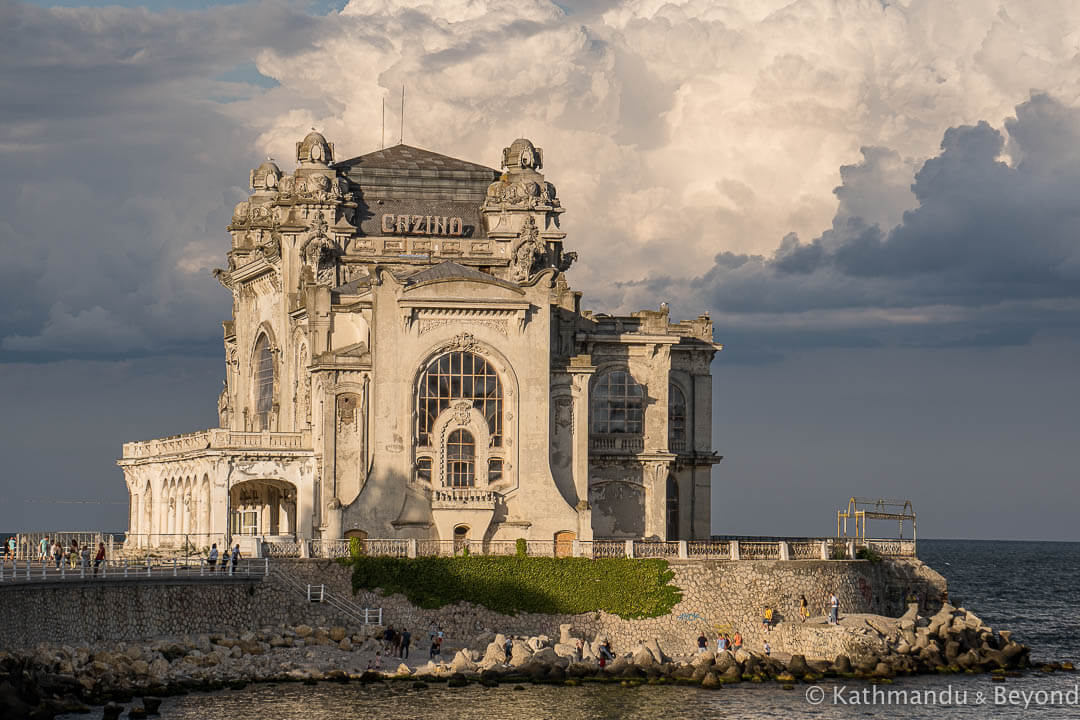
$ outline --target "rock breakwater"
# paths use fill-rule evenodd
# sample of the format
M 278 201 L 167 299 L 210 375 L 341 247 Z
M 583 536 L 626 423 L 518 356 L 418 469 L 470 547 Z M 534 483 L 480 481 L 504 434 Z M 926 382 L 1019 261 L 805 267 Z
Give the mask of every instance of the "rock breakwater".
M 717 689 L 728 683 L 773 681 L 788 684 L 830 676 L 861 677 L 877 681 L 904 674 L 976 672 L 1009 673 L 1029 666 L 1029 650 L 1006 631 L 994 631 L 971 612 L 947 604 L 931 616 L 921 616 L 914 605 L 900 618 L 866 615 L 847 616 L 838 626 L 809 622 L 783 629 L 800 636 L 803 646 L 813 648 L 818 637 L 823 652 L 803 654 L 768 654 L 750 649 L 689 654 L 654 640 L 613 648 L 615 657 L 600 668 L 600 645 L 610 638 L 581 636 L 570 623 L 559 627 L 559 636 L 510 636 L 511 658 L 506 662 L 506 635 L 485 631 L 471 638 L 448 639 L 441 657 L 421 662 L 384 655 L 380 628 L 285 626 L 237 634 L 205 634 L 107 646 L 41 644 L 30 650 L 0 654 L 0 717 L 48 718 L 108 702 L 129 702 L 135 697 L 152 699 L 179 692 L 239 687 L 252 682 L 390 682 L 404 680 L 416 683 L 446 681 L 452 684 L 514 682 L 573 684 L 585 682 L 678 683 Z M 426 659 L 427 644 L 412 650 Z M 846 652 L 830 655 L 834 647 L 844 647 Z

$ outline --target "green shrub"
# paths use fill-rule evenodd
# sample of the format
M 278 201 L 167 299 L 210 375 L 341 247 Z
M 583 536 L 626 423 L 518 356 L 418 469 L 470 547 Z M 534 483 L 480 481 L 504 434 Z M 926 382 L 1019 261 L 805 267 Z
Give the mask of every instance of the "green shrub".
M 856 557 L 859 559 L 864 559 L 869 561 L 873 564 L 881 563 L 883 557 L 870 547 L 862 547 L 857 550 Z
M 665 560 L 613 558 L 602 559 L 507 556 L 475 556 L 402 558 L 354 556 L 346 562 L 353 567 L 353 591 L 379 589 L 385 594 L 402 593 L 416 606 L 432 610 L 464 600 L 503 613 L 532 612 L 550 614 L 604 611 L 629 619 L 667 615 L 681 598 L 681 591 L 670 583 L 674 576 Z
M 517 538 L 515 545 L 515 553 L 517 557 L 527 557 L 527 541 L 523 538 Z
M 349 539 L 349 556 L 352 558 L 356 558 L 363 555 L 363 547 L 361 539 L 357 537 L 353 537 Z

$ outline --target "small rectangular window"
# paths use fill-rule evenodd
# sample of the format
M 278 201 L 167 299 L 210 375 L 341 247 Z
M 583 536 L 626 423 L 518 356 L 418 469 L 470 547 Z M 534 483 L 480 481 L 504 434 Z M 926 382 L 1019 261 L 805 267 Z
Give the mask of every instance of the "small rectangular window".
M 503 471 L 503 458 L 494 457 L 489 459 L 488 464 L 488 483 L 494 483 L 499 481 L 502 479 Z

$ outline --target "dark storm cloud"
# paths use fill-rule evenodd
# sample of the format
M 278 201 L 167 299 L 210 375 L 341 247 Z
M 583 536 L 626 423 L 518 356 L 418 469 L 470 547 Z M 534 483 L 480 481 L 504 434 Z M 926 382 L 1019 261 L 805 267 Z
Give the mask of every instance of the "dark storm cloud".
M 667 277 L 650 278 L 623 288 L 638 295 L 670 293 L 697 301 L 706 297 L 725 341 L 733 334 L 768 347 L 792 346 L 899 344 L 930 347 L 964 345 L 985 346 L 1024 344 L 1042 330 L 1061 335 L 1080 335 L 1080 112 L 1038 93 L 1019 106 L 1002 133 L 984 122 L 946 130 L 939 155 L 924 162 L 910 188 L 918 204 L 892 229 L 884 229 L 857 214 L 860 206 L 878 209 L 893 194 L 880 191 L 887 174 L 880 169 L 897 159 L 893 152 L 878 147 L 864 150 L 864 161 L 843 171 L 844 184 L 836 190 L 840 203 L 832 228 L 808 243 L 787 235 L 771 257 L 721 253 L 707 272 L 682 287 Z
M 0 243 L 6 259 L 0 268 L 0 360 L 40 360 L 59 356 L 161 352 L 204 353 L 215 346 L 215 325 L 228 313 L 229 297 L 207 273 L 221 258 L 227 242 L 223 233 L 232 205 L 244 195 L 244 168 L 259 160 L 251 152 L 255 131 L 208 98 L 259 92 L 253 85 L 214 79 L 251 59 L 268 44 L 284 55 L 309 44 L 318 20 L 280 4 L 226 7 L 198 12 L 151 12 L 138 8 L 45 9 L 0 2 L 0 167 Z

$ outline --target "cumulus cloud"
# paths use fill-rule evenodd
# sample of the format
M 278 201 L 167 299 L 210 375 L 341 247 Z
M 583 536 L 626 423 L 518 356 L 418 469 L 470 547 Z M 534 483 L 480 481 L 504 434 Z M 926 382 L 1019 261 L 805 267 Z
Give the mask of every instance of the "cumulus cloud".
M 863 163 L 844 170 L 845 184 L 836 189 L 840 207 L 829 230 L 805 244 L 792 234 L 784 238 L 772 255 L 719 254 L 711 269 L 687 285 L 662 276 L 625 284 L 622 289 L 639 299 L 672 293 L 685 307 L 705 296 L 720 322 L 739 331 L 760 333 L 757 342 L 769 345 L 779 329 L 818 333 L 819 344 L 890 342 L 932 345 L 987 345 L 1024 343 L 1041 331 L 1056 333 L 1080 330 L 1080 241 L 1078 237 L 1080 174 L 1080 109 L 1070 108 L 1043 93 L 1018 106 L 1002 132 L 983 123 L 946 130 L 939 154 L 922 164 L 911 187 L 917 204 L 894 227 L 884 227 L 857 213 L 862 198 L 875 194 L 896 165 L 897 154 L 878 148 L 865 150 Z M 1013 164 L 1001 160 L 1007 147 Z
M 212 348 L 229 299 L 205 273 L 227 247 L 223 230 L 250 168 L 269 153 L 288 166 L 295 141 L 314 125 L 335 141 L 341 158 L 379 148 L 384 99 L 387 143 L 398 141 L 400 87 L 407 85 L 404 142 L 495 165 L 502 147 L 523 133 L 545 148 L 546 171 L 563 197 L 568 243 L 582 258 L 570 277 L 592 308 L 623 311 L 671 298 L 684 313 L 708 308 L 737 327 L 776 312 L 779 328 L 793 312 L 834 313 L 824 325 L 889 316 L 953 318 L 979 293 L 1011 302 L 1041 302 L 1038 275 L 1061 245 L 1042 237 L 1026 240 L 1036 251 L 1021 258 L 1009 239 L 1028 220 L 1066 207 L 1049 199 L 1052 172 L 1069 181 L 1075 162 L 1057 146 L 1079 95 L 1080 4 L 996 0 L 881 2 L 877 0 L 632 0 L 559 4 L 544 0 L 356 0 L 321 18 L 273 2 L 181 13 L 112 8 L 42 10 L 10 3 L 0 6 L 0 77 L 8 91 L 0 111 L 0 240 L 13 260 L 0 268 L 2 349 L 57 347 L 57 306 L 76 318 L 99 307 L 144 348 Z M 989 210 L 1023 213 L 984 228 L 978 263 L 959 212 L 976 210 L 975 185 L 1006 201 Z M 1062 102 L 1011 122 L 1005 134 L 995 129 L 1034 86 Z M 1046 180 L 1031 206 L 1001 197 L 1016 176 Z M 1006 263 L 1022 263 L 1030 283 L 995 276 Z M 1054 282 L 1068 282 L 1069 258 L 1063 258 Z M 942 132 L 956 127 L 935 163 Z

